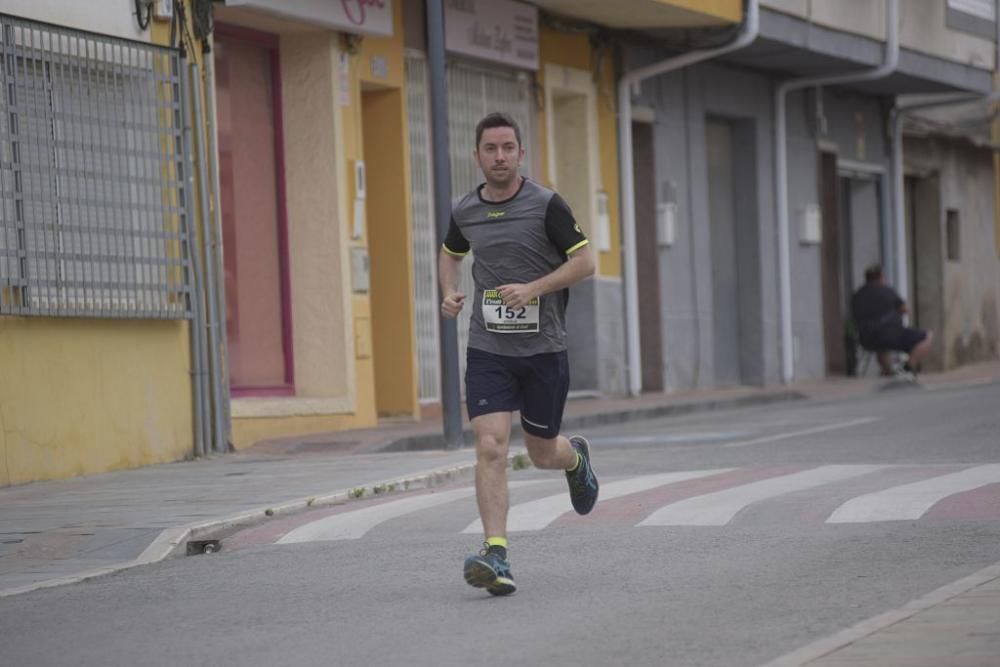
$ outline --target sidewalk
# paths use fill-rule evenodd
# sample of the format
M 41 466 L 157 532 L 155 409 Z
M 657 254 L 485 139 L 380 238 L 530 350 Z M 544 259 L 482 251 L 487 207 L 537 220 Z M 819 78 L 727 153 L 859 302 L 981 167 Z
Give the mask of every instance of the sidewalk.
M 866 666 L 889 667 L 940 667 L 944 666 L 995 667 L 1000 664 L 1000 562 L 961 580 L 945 586 L 896 610 L 886 612 L 772 661 L 763 667 L 857 667 Z
M 236 526 L 256 524 L 274 515 L 346 501 L 356 494 L 420 488 L 471 477 L 475 454 L 469 449 L 441 451 L 440 419 L 430 415 L 421 422 L 262 443 L 242 452 L 207 460 L 150 466 L 139 469 L 0 489 L 0 597 L 76 581 L 184 553 L 186 543 Z M 840 379 L 802 383 L 789 388 L 743 388 L 645 396 L 633 399 L 575 399 L 568 404 L 563 427 L 568 430 L 704 411 L 803 399 L 834 400 L 875 392 L 884 384 L 875 379 Z M 1000 362 L 967 367 L 954 372 L 922 377 L 927 388 L 1000 380 Z

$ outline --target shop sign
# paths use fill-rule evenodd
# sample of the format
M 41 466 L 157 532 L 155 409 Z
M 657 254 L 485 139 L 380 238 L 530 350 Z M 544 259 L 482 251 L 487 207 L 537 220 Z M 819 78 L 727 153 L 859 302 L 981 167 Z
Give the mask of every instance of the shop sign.
M 445 0 L 444 7 L 446 49 L 450 52 L 487 60 L 529 70 L 538 70 L 539 64 L 538 45 L 538 11 L 536 7 L 511 0 Z
M 393 35 L 392 0 L 224 0 L 227 6 L 251 8 L 280 17 L 304 22 L 346 32 L 384 36 Z

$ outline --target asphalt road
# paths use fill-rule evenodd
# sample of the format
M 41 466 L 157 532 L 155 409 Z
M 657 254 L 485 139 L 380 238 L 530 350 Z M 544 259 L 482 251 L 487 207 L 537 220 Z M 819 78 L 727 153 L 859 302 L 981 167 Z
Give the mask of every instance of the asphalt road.
M 500 600 L 465 585 L 461 573 L 462 558 L 479 547 L 474 496 L 467 485 L 365 500 L 279 520 L 230 537 L 219 554 L 172 560 L 69 586 L 0 599 L 0 663 L 7 665 L 731 665 L 759 665 L 1000 561 L 1000 384 L 935 390 L 896 390 L 846 402 L 789 404 L 596 429 L 590 433 L 603 499 L 586 519 L 572 515 L 562 476 L 531 469 L 512 473 L 511 558 L 519 592 Z

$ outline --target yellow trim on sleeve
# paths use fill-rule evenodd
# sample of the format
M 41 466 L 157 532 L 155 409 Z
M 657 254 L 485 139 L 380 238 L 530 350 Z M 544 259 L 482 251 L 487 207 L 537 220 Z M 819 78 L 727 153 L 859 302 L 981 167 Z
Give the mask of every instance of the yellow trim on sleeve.
M 463 257 L 467 255 L 469 251 L 461 253 L 453 251 L 446 246 L 447 245 L 442 244 L 442 249 L 448 254 L 454 257 Z
M 580 242 L 572 246 L 572 247 L 565 251 L 565 253 L 567 256 L 571 254 L 582 247 L 589 244 L 589 239 L 585 239 Z

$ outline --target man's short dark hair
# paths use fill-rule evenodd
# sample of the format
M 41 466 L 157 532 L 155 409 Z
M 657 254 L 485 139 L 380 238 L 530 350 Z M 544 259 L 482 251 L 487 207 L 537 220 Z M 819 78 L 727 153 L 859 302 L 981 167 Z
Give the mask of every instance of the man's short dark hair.
M 476 128 L 476 150 L 478 150 L 483 132 L 483 130 L 501 127 L 509 127 L 513 129 L 517 141 L 518 147 L 522 146 L 520 130 L 516 122 L 512 117 L 507 114 L 499 112 L 495 112 L 489 114 L 479 121 Z
M 883 273 L 882 267 L 877 264 L 868 267 L 865 271 L 865 282 L 870 283 L 877 282 L 882 279 Z

